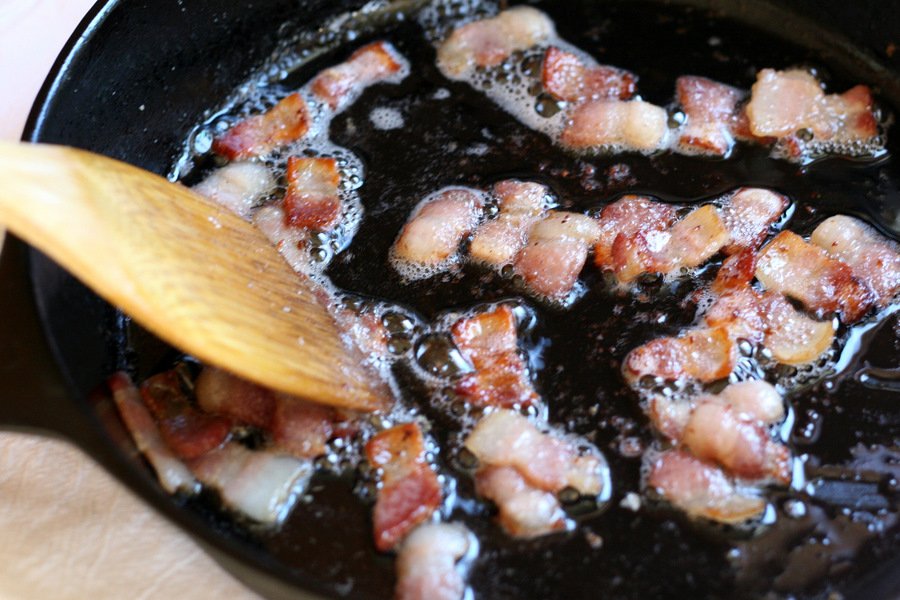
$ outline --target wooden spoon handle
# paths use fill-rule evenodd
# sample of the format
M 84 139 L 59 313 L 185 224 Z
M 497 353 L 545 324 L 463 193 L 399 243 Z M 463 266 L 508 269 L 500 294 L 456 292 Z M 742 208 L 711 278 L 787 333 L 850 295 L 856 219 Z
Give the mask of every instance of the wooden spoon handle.
M 16 235 L 44 252 L 110 302 L 118 306 L 152 332 L 191 355 L 260 384 L 321 403 L 364 411 L 385 409 L 390 403 L 387 387 L 366 369 L 361 351 L 345 337 L 323 302 L 328 300 L 315 283 L 293 271 L 259 230 L 225 209 L 182 186 L 122 162 L 79 150 L 56 146 L 2 143 L 0 149 L 0 219 Z

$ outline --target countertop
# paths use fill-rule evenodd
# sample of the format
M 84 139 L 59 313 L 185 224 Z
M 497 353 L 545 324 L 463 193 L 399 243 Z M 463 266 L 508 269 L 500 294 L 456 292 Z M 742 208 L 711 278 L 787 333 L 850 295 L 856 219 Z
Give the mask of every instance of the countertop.
M 143 600 L 180 598 L 246 600 L 260 599 L 219 567 L 192 540 L 133 495 L 82 452 L 66 442 L 26 434 L 0 432 L 0 600 Z M 62 46 L 91 5 L 93 0 L 0 0 L 0 140 L 19 140 L 31 104 Z

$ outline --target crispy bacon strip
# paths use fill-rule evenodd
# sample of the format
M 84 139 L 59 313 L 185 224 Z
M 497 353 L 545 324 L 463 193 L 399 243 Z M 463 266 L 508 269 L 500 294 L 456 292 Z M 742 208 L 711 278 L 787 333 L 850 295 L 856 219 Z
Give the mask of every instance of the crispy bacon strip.
M 539 183 L 507 180 L 497 183 L 494 187 L 492 193 L 497 198 L 499 211 L 495 219 L 484 222 L 476 231 L 469 247 L 469 257 L 479 262 L 499 268 L 512 263 L 518 253 L 524 246 L 533 225 L 546 210 L 546 199 L 550 191 Z
M 455 29 L 437 51 L 437 63 L 442 72 L 449 77 L 458 77 L 474 67 L 489 67 L 499 65 L 514 52 L 527 49 L 548 39 L 555 33 L 553 22 L 542 11 L 526 6 L 517 6 L 501 12 L 495 17 L 467 23 Z
M 470 552 L 473 545 L 472 535 L 464 526 L 453 523 L 424 523 L 411 532 L 399 547 L 397 555 L 397 585 L 395 591 L 396 600 L 462 600 L 465 592 L 464 576 L 457 563 Z
M 883 308 L 888 305 L 900 289 L 900 252 L 896 243 L 890 242 L 872 227 L 855 218 L 843 215 L 837 215 L 827 219 L 818 226 L 811 235 L 810 242 L 822 248 L 833 258 L 849 266 L 855 276 L 859 278 L 874 294 L 877 305 Z
M 455 387 L 456 394 L 477 406 L 511 407 L 532 405 L 539 401 L 539 396 L 535 391 L 528 376 L 526 365 L 518 353 L 518 341 L 514 314 L 509 306 L 501 305 L 489 312 L 481 313 L 469 318 L 462 319 L 454 324 L 451 330 L 452 339 L 462 355 L 474 368 L 474 372 L 464 374 Z
M 332 110 L 337 111 L 347 106 L 367 87 L 398 73 L 405 67 L 404 61 L 390 44 L 384 41 L 377 41 L 356 50 L 345 62 L 322 71 L 311 81 L 311 91 L 320 99 L 328 104 Z
M 733 370 L 738 358 L 737 345 L 724 327 L 691 329 L 680 336 L 657 338 L 631 351 L 627 356 L 624 363 L 624 376 L 628 382 L 634 382 L 645 376 L 659 377 L 668 380 L 687 378 L 703 382 L 711 382 L 728 376 Z
M 794 232 L 783 231 L 762 249 L 758 258 L 756 277 L 766 289 L 779 292 L 799 301 L 809 310 L 819 315 L 839 313 L 843 321 L 850 324 L 862 317 L 873 304 L 873 295 L 846 264 L 833 259 L 821 248 L 805 241 Z
M 647 153 L 660 149 L 665 145 L 668 128 L 668 118 L 665 110 L 658 106 L 639 100 L 626 101 L 606 99 L 598 99 L 577 104 L 569 113 L 567 122 L 559 141 L 565 146 L 577 149 L 604 148 L 619 151 L 629 150 Z
M 427 460 L 424 436 L 416 423 L 407 423 L 383 431 L 370 439 L 365 448 L 367 458 L 372 465 L 382 470 L 381 483 L 373 514 L 375 542 L 377 549 L 382 552 L 390 550 L 413 529 L 432 515 L 442 502 L 442 489 L 436 473 Z
M 676 210 L 673 206 L 641 196 L 627 195 L 603 208 L 598 218 L 600 226 L 598 240 L 594 246 L 594 263 L 601 268 L 613 268 L 612 246 L 620 233 L 625 239 L 629 239 L 639 232 L 664 232 L 675 222 L 677 215 Z
M 726 254 L 734 254 L 744 249 L 757 249 L 768 234 L 771 226 L 777 221 L 788 207 L 789 200 L 784 196 L 763 188 L 741 188 L 726 201 L 721 211 L 722 218 L 730 233 L 730 239 L 723 249 Z
M 744 94 L 737 89 L 705 78 L 692 76 L 682 76 L 676 80 L 677 99 L 686 117 L 686 122 L 681 131 L 679 143 L 684 151 L 725 157 L 730 153 L 734 144 L 733 132 L 737 111 L 737 105 Z
M 608 98 L 628 100 L 636 93 L 636 76 L 629 72 L 609 66 L 587 64 L 577 55 L 560 49 L 551 45 L 545 53 L 542 65 L 542 84 L 545 90 L 557 99 L 573 102 L 591 99 Z
M 299 93 L 293 93 L 282 100 L 265 114 L 252 116 L 238 123 L 224 134 L 213 141 L 212 151 L 230 160 L 237 160 L 251 158 L 267 154 L 277 147 L 303 138 L 309 130 L 309 115 L 306 103 Z
M 292 227 L 325 231 L 331 231 L 339 224 L 343 213 L 341 200 L 339 196 L 340 175 L 337 169 L 337 161 L 333 158 L 310 158 L 293 156 L 288 159 L 287 170 L 287 188 L 283 201 L 285 224 Z

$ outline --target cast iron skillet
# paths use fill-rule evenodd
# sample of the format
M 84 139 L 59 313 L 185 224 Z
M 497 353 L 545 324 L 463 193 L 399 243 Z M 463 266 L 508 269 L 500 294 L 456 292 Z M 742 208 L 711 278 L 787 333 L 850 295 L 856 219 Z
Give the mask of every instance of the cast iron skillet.
M 111 0 L 94 7 L 62 53 L 36 103 L 25 132 L 25 140 L 66 144 L 96 151 L 161 174 L 168 173 L 189 131 L 275 50 L 278 34 L 322 23 L 328 16 L 355 8 L 354 2 L 275 0 L 255 3 L 233 0 Z M 345 597 L 347 591 L 309 566 L 282 561 L 244 530 L 233 525 L 202 503 L 186 503 L 166 496 L 135 452 L 101 385 L 113 370 L 127 366 L 142 376 L 164 360 L 168 351 L 154 340 L 125 325 L 121 316 L 45 257 L 9 236 L 0 257 L 0 420 L 4 427 L 64 436 L 80 446 L 148 502 L 196 538 L 217 560 L 256 590 L 273 598 Z M 685 4 L 713 9 L 776 34 L 789 35 L 825 62 L 880 88 L 880 93 L 900 115 L 900 52 L 893 53 L 894 42 L 900 43 L 900 1 L 785 0 L 775 3 L 760 1 L 686 0 Z M 900 578 L 893 560 L 849 586 L 846 597 L 893 598 L 900 594 Z M 893 226 L 896 206 L 889 195 L 873 199 L 868 216 L 888 230 Z M 374 597 L 360 584 L 348 594 L 353 598 Z M 377 581 L 374 590 L 389 589 L 389 582 Z

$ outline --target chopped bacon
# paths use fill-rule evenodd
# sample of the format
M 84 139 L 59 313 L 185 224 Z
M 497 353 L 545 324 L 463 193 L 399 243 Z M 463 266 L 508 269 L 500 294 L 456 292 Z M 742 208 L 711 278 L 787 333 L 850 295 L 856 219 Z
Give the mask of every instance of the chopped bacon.
M 686 122 L 681 132 L 679 142 L 685 150 L 724 157 L 729 154 L 734 144 L 733 130 L 737 106 L 743 94 L 735 88 L 705 78 L 692 76 L 682 76 L 676 81 L 677 99 L 686 117 Z
M 322 71 L 311 81 L 311 91 L 320 99 L 327 103 L 331 109 L 336 111 L 346 106 L 367 87 L 383 80 L 401 71 L 405 66 L 403 60 L 389 43 L 378 40 L 355 51 L 345 62 Z
M 511 536 L 528 538 L 543 535 L 566 528 L 565 515 L 557 498 L 552 494 L 529 484 L 519 471 L 510 467 L 488 467 L 480 470 L 476 475 L 476 489 L 479 494 L 496 504 L 499 512 L 498 521 Z
M 493 189 L 493 195 L 497 198 L 499 210 L 496 218 L 484 223 L 476 230 L 469 247 L 469 257 L 477 261 L 498 267 L 513 263 L 515 257 L 525 244 L 532 226 L 545 211 L 546 200 L 549 190 L 539 183 L 507 180 L 496 184 Z
M 337 161 L 333 158 L 304 158 L 293 156 L 288 159 L 287 170 L 287 188 L 283 201 L 285 224 L 294 227 L 324 231 L 331 231 L 339 224 L 342 214 L 342 206 L 339 194 L 340 175 L 337 169 Z
M 739 291 L 747 288 L 755 276 L 757 260 L 757 253 L 755 249 L 746 248 L 738 252 L 731 254 L 724 259 L 710 288 L 713 293 L 722 295 L 732 291 Z
M 249 218 L 256 203 L 269 194 L 276 185 L 273 175 L 265 165 L 257 162 L 243 161 L 229 163 L 221 168 L 215 170 L 203 180 L 192 188 L 196 192 L 207 197 L 244 218 Z
M 437 475 L 427 459 L 424 436 L 416 423 L 407 423 L 383 431 L 370 439 L 365 448 L 367 458 L 372 465 L 382 470 L 381 483 L 373 514 L 376 548 L 383 552 L 390 550 L 414 528 L 432 515 L 442 501 L 442 490 Z
M 409 276 L 425 277 L 431 274 L 435 268 L 443 267 L 453 260 L 463 238 L 471 233 L 478 223 L 483 202 L 480 195 L 466 188 L 449 188 L 425 199 L 404 227 L 393 248 L 393 255 L 398 261 L 415 269 Z
M 872 294 L 847 265 L 832 258 L 821 248 L 805 241 L 795 233 L 785 230 L 761 250 L 755 275 L 765 288 L 782 293 L 801 302 L 807 309 L 821 315 L 838 312 L 845 323 L 851 323 L 862 317 L 873 304 Z
M 779 422 L 784 416 L 784 401 L 774 386 L 764 380 L 750 380 L 732 384 L 726 387 L 717 395 L 718 399 L 731 406 L 740 418 L 758 420 L 764 424 L 770 425 Z
M 336 410 L 331 407 L 310 402 L 284 394 L 278 394 L 271 425 L 273 440 L 278 448 L 293 456 L 300 458 L 314 458 L 325 453 L 327 443 L 335 436 L 335 426 L 340 420 Z
M 465 582 L 457 562 L 468 554 L 473 544 L 471 534 L 464 526 L 453 523 L 424 523 L 411 532 L 398 548 L 397 557 L 397 576 L 398 580 L 395 590 L 395 600 L 463 600 L 465 589 Z
M 765 323 L 765 336 L 764 345 L 778 362 L 797 365 L 812 362 L 826 352 L 833 342 L 835 333 L 834 324 L 830 321 L 819 321 L 811 318 L 796 310 L 786 298 L 778 293 L 770 292 L 760 296 L 761 315 Z
M 542 65 L 542 84 L 545 90 L 557 99 L 573 102 L 584 100 L 602 98 L 613 98 L 621 100 L 629 100 L 636 92 L 636 78 L 632 73 L 609 66 L 587 64 L 575 54 L 561 50 L 554 46 L 550 46 L 545 53 Z
M 495 17 L 471 22 L 456 28 L 437 50 L 437 63 L 442 72 L 449 77 L 458 77 L 473 67 L 489 67 L 499 65 L 514 52 L 527 49 L 548 39 L 554 32 L 553 22 L 542 12 L 529 6 L 517 6 L 501 12 Z
M 874 294 L 876 303 L 881 307 L 887 306 L 900 289 L 900 252 L 896 243 L 890 242 L 872 227 L 853 217 L 838 215 L 827 219 L 819 225 L 811 235 L 810 242 L 822 248 L 833 258 L 849 266 L 855 276 L 859 278 Z
M 765 500 L 736 487 L 733 480 L 720 469 L 679 450 L 671 450 L 659 454 L 652 463 L 647 485 L 674 505 L 692 516 L 705 518 L 720 522 L 734 524 L 743 522 L 761 514 L 765 508 Z
M 759 301 L 756 292 L 747 286 L 733 290 L 718 297 L 705 314 L 701 324 L 706 327 L 720 327 L 726 330 L 730 338 L 734 340 L 744 339 L 756 345 L 763 341 L 766 329 Z
M 527 285 L 538 294 L 557 301 L 564 301 L 571 292 L 587 258 L 588 248 L 594 245 L 599 235 L 599 228 L 595 220 L 582 214 L 561 211 L 552 213 L 537 222 L 531 229 L 527 243 L 517 255 L 514 264 L 515 272 L 523 277 Z
M 254 115 L 238 123 L 224 134 L 213 141 L 212 148 L 214 152 L 230 160 L 237 160 L 261 156 L 267 154 L 277 147 L 303 138 L 309 130 L 309 115 L 306 103 L 299 93 L 294 93 L 281 100 L 277 105 L 262 115 Z
M 711 382 L 728 376 L 733 370 L 738 358 L 737 346 L 726 328 L 722 327 L 692 329 L 677 337 L 664 337 L 653 340 L 631 351 L 625 359 L 624 368 L 624 375 L 627 381 L 633 382 L 646 375 L 671 380 L 689 378 L 704 382 Z
M 675 221 L 677 216 L 676 209 L 671 205 L 640 196 L 626 195 L 619 200 L 604 207 L 598 218 L 600 227 L 598 240 L 594 246 L 594 259 L 597 266 L 603 268 L 613 268 L 612 248 L 616 238 L 620 234 L 629 239 L 639 232 L 661 232 L 667 230 Z
M 455 387 L 456 394 L 475 405 L 503 407 L 527 406 L 537 403 L 539 398 L 528 377 L 526 365 L 518 353 L 516 326 L 514 314 L 509 306 L 501 305 L 491 311 L 478 314 L 470 318 L 462 319 L 454 324 L 451 331 L 453 341 L 462 355 L 474 368 L 474 372 L 464 374 Z
M 572 148 L 595 148 L 612 149 L 618 151 L 632 150 L 647 153 L 660 149 L 665 145 L 668 128 L 668 116 L 663 108 L 640 100 L 620 101 L 622 100 L 598 99 L 577 104 L 569 113 L 567 122 L 559 140 L 563 145 Z
M 139 390 L 125 373 L 119 372 L 110 377 L 109 384 L 117 408 L 138 449 L 148 460 L 156 473 L 161 485 L 168 493 L 173 494 L 180 490 L 193 493 L 199 490 L 199 484 L 188 468 L 172 451 L 164 442 L 156 425 L 142 398 Z
M 774 192 L 760 188 L 741 188 L 724 203 L 721 214 L 726 226 L 730 232 L 730 240 L 722 250 L 727 254 L 733 254 L 747 248 L 756 250 L 769 233 L 769 228 L 781 217 L 790 202 L 787 198 Z
M 675 442 L 681 439 L 692 409 L 691 401 L 674 399 L 660 395 L 654 395 L 647 403 L 645 411 L 653 427 L 669 441 Z
M 206 366 L 201 372 L 194 383 L 195 394 L 199 407 L 210 414 L 223 415 L 263 429 L 268 429 L 271 424 L 276 406 L 275 396 L 270 390 L 229 373 L 219 368 Z

